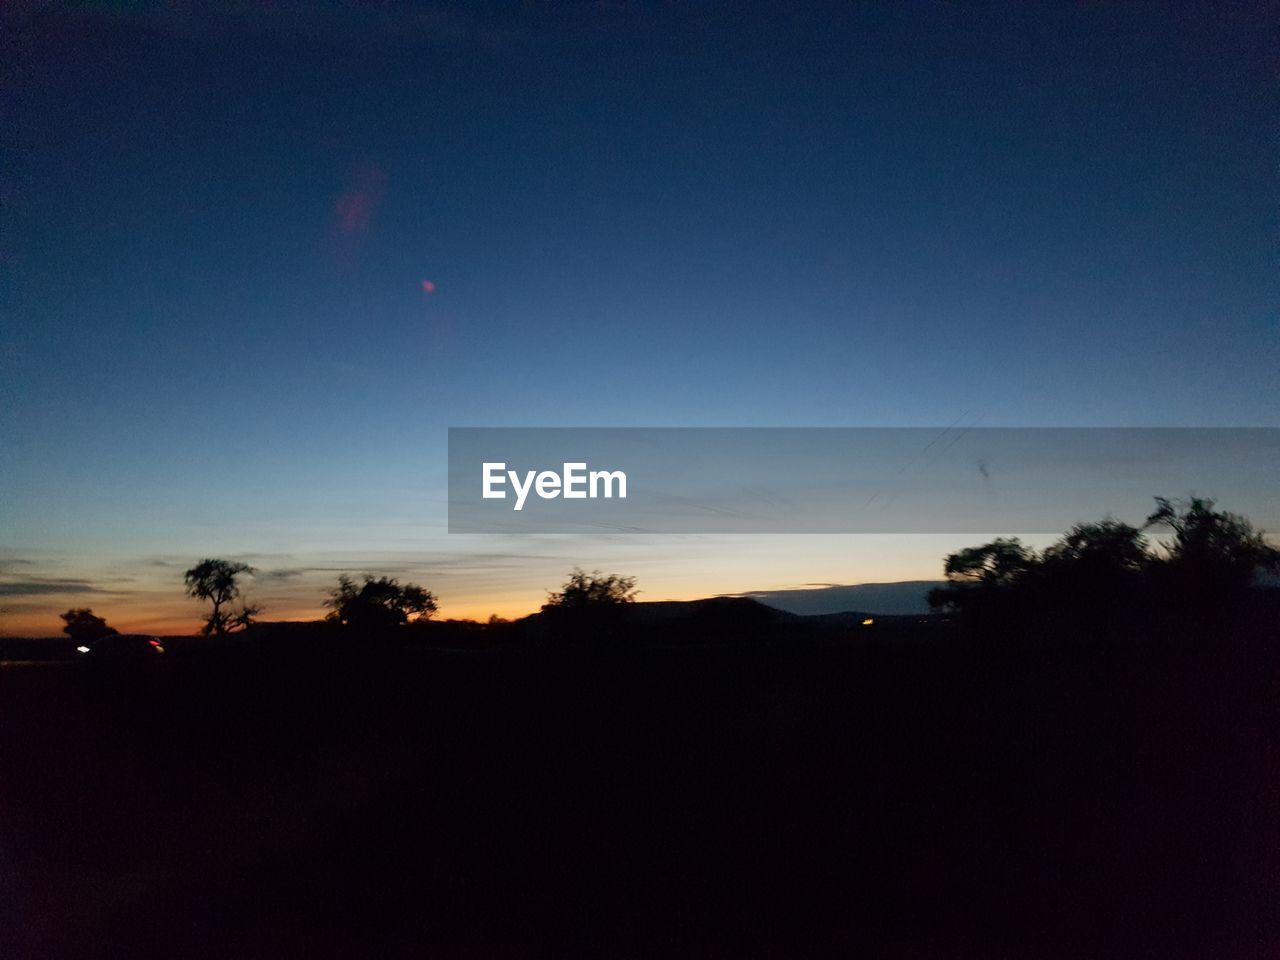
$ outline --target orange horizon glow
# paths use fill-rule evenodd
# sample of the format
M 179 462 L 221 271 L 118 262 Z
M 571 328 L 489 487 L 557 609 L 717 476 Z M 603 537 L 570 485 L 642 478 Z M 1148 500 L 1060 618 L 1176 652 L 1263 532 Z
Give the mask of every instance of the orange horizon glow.
M 140 633 L 164 636 L 193 636 L 198 634 L 204 621 L 199 608 L 180 601 L 162 604 L 115 603 L 97 605 L 75 602 L 61 603 L 41 609 L 6 614 L 0 625 L 0 637 L 19 638 L 63 637 L 60 613 L 71 607 L 88 606 L 120 633 Z M 540 592 L 536 598 L 524 593 L 518 596 L 499 599 L 480 599 L 442 605 L 432 620 L 470 620 L 485 623 L 492 615 L 508 620 L 516 620 L 539 611 L 545 601 L 545 592 Z M 329 611 L 322 604 L 308 605 L 273 605 L 264 610 L 259 622 L 312 622 L 324 619 Z M 724 591 L 688 589 L 639 598 L 644 602 L 689 601 L 718 596 L 744 595 L 755 591 Z M 183 606 L 182 612 L 173 608 Z
M 111 604 L 89 607 L 121 633 L 138 633 L 165 636 L 193 636 L 198 634 L 204 621 L 199 613 L 180 614 L 172 610 L 147 612 L 134 605 Z M 531 601 L 526 595 L 516 599 L 442 605 L 432 620 L 471 620 L 484 623 L 494 616 L 509 620 L 516 620 L 539 611 L 546 597 Z M 60 613 L 70 607 L 87 605 L 74 603 L 36 611 L 6 614 L 0 625 L 0 637 L 35 638 L 63 636 Z M 312 622 L 324 619 L 329 611 L 323 605 L 267 608 L 259 622 Z M 702 599 L 716 594 L 692 592 L 686 595 L 644 598 L 649 601 L 673 601 Z
M 324 557 L 290 557 L 246 580 L 245 599 L 262 607 L 262 622 L 305 622 L 323 619 L 330 610 L 323 605 L 339 572 L 387 569 L 404 582 L 419 582 L 434 591 L 440 603 L 435 619 L 487 621 L 492 615 L 512 621 L 538 611 L 572 566 L 625 572 L 638 577 L 640 602 L 677 601 L 826 586 L 936 579 L 941 572 L 939 558 L 966 544 L 967 538 L 887 537 L 821 538 L 797 542 L 786 538 L 735 539 L 727 545 L 703 540 L 676 554 L 643 543 L 633 550 L 587 550 L 575 543 L 558 550 L 559 556 L 535 556 L 519 566 L 478 553 L 474 558 L 462 552 L 457 565 L 432 557 L 347 555 L 339 563 Z M 120 632 L 189 637 L 199 631 L 208 606 L 185 596 L 181 582 L 182 559 L 156 566 L 125 557 L 64 560 L 55 556 L 11 578 L 14 584 L 83 581 L 89 589 L 23 594 L 15 591 L 0 600 L 0 637 L 63 637 L 61 612 L 86 606 Z

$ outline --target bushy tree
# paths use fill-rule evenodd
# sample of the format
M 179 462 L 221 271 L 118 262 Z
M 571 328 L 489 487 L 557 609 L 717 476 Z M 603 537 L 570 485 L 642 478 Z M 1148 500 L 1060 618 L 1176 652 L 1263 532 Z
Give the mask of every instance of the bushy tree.
M 546 623 L 551 626 L 560 638 L 576 642 L 594 642 L 606 639 L 617 639 L 625 625 L 623 615 L 626 607 L 634 602 L 636 594 L 635 578 L 614 574 L 602 574 L 599 570 L 588 573 L 575 567 L 561 588 L 549 594 L 542 610 Z
M 613 574 L 605 575 L 597 570 L 589 574 L 575 567 L 560 590 L 549 593 L 547 601 L 543 606 L 543 611 L 552 610 L 599 609 L 634 602 L 637 592 L 635 588 L 636 578 Z
M 949 581 L 963 584 L 972 583 L 998 586 L 1012 584 L 1027 572 L 1037 561 L 1036 555 L 1016 538 L 998 538 L 992 542 L 975 547 L 964 549 L 948 556 L 945 562 L 945 573 Z
M 1229 625 L 1249 603 L 1249 589 L 1260 569 L 1280 569 L 1280 553 L 1244 517 L 1215 509 L 1214 501 L 1196 497 L 1177 501 L 1157 496 L 1157 506 L 1142 529 L 1111 519 L 1077 525 L 1038 556 L 1015 539 L 999 539 L 949 555 L 944 562 L 948 585 L 932 590 L 929 599 L 934 608 L 964 614 L 971 622 L 1035 624 L 1040 629 L 1068 629 L 1087 621 L 1090 631 L 1109 630 L 1120 633 L 1137 622 L 1159 619 L 1167 629 L 1179 629 L 1181 623 Z M 1174 535 L 1153 552 L 1142 530 L 1166 526 Z
M 1207 586 L 1230 587 L 1247 586 L 1261 569 L 1280 570 L 1280 551 L 1268 544 L 1263 531 L 1255 530 L 1247 519 L 1237 514 L 1215 510 L 1214 500 L 1192 496 L 1185 500 L 1172 500 L 1162 497 L 1156 497 L 1157 508 L 1147 519 L 1147 527 L 1162 526 L 1172 530 L 1173 538 L 1161 544 L 1165 552 L 1164 561 L 1174 575 L 1185 582 L 1199 582 Z
M 1146 539 L 1139 529 L 1110 518 L 1098 522 L 1078 524 L 1044 552 L 1043 561 L 1055 570 L 1070 567 L 1092 574 L 1104 575 L 1141 572 L 1152 562 Z
M 347 575 L 341 575 L 337 586 L 324 604 L 332 609 L 327 619 L 363 629 L 377 629 L 397 626 L 413 620 L 428 620 L 438 609 L 435 594 L 413 583 L 401 584 L 395 578 L 366 576 L 359 587 Z
M 94 615 L 90 608 L 73 608 L 60 615 L 64 622 L 63 632 L 78 644 L 90 644 L 106 636 L 115 635 L 118 631 L 107 625 L 104 618 Z
M 928 601 L 933 608 L 953 612 L 972 607 L 976 603 L 989 603 L 997 590 L 1010 587 L 1026 576 L 1040 560 L 1036 554 L 1016 538 L 1000 538 L 982 545 L 963 549 L 946 557 L 944 565 L 948 585 L 930 590 Z
M 240 600 L 239 578 L 245 574 L 253 575 L 254 568 L 241 562 L 218 559 L 205 559 L 183 575 L 188 595 L 196 599 L 210 602 L 212 606 L 201 632 L 204 636 L 214 635 L 219 636 L 248 627 L 263 608 L 250 605 Z

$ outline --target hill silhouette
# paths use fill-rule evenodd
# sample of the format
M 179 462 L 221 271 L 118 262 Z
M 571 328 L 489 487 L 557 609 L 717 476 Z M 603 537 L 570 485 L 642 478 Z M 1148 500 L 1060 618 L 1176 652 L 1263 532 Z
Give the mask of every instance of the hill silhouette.
M 767 591 L 752 591 L 745 595 L 782 610 L 797 614 L 812 615 L 833 614 L 851 611 L 866 611 L 873 614 L 890 615 L 909 615 L 930 613 L 928 595 L 931 590 L 941 585 L 943 581 L 922 580 L 885 583 L 870 583 L 850 585 L 827 585 L 814 587 Z

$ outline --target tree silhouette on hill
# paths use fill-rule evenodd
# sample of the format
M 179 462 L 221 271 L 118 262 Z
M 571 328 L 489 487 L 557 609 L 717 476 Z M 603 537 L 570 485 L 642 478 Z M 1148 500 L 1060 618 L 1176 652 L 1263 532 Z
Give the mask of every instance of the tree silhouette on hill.
M 253 568 L 241 562 L 210 558 L 203 560 L 185 573 L 184 578 L 188 595 L 196 599 L 210 601 L 212 607 L 201 630 L 203 636 L 222 636 L 248 627 L 262 608 L 242 602 L 234 607 L 241 594 L 239 580 L 241 575 L 255 573 Z
M 637 592 L 635 588 L 636 578 L 614 574 L 604 575 L 598 570 L 588 574 L 580 568 L 575 567 L 560 590 L 549 593 L 547 601 L 543 606 L 544 611 L 603 608 L 634 602 Z
M 637 594 L 635 578 L 616 574 L 604 574 L 597 570 L 588 574 L 576 566 L 559 590 L 550 592 L 542 608 L 542 613 L 547 622 L 563 635 L 576 640 L 586 640 L 615 635 L 620 628 L 623 610 L 634 602 Z
M 357 586 L 347 575 L 341 575 L 337 586 L 324 604 L 332 609 L 327 619 L 346 625 L 366 629 L 381 629 L 398 626 L 413 621 L 427 621 L 438 609 L 436 595 L 413 583 L 401 584 L 393 578 L 365 575 L 363 585 Z

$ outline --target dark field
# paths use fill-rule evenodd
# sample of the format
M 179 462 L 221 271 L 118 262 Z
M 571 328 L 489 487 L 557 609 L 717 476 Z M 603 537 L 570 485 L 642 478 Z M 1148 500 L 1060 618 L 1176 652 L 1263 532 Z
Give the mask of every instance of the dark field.
M 978 642 L 944 628 L 877 641 L 802 639 L 558 649 L 551 643 L 456 650 L 345 639 L 248 643 L 96 671 L 86 664 L 12 668 L 2 674 L 5 957 L 417 957 L 845 955 L 866 947 L 877 957 L 1263 957 L 1276 955 L 1276 646 L 1266 640 L 1178 642 Z

